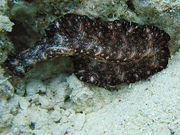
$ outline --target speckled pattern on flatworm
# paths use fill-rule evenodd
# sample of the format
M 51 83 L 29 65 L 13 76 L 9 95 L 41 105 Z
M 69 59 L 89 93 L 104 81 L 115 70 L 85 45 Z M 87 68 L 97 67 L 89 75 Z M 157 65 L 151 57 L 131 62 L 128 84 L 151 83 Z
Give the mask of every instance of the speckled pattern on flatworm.
M 5 64 L 11 70 L 17 75 L 21 75 L 26 73 L 30 67 L 38 62 L 54 57 L 61 56 L 70 56 L 73 60 L 75 69 L 74 74 L 81 80 L 88 83 L 94 84 L 98 86 L 115 85 L 122 83 L 131 83 L 143 79 L 147 79 L 151 75 L 155 73 L 160 71 L 167 66 L 168 62 L 169 54 L 168 44 L 167 44 L 170 39 L 169 35 L 155 26 L 141 25 L 134 23 L 122 20 L 116 20 L 112 22 L 104 21 L 97 19 L 92 20 L 86 16 L 73 14 L 66 14 L 58 19 L 52 24 L 50 25 L 46 31 L 46 35 L 39 41 L 36 43 L 34 48 L 30 48 L 16 55 L 9 56 L 9 57 Z

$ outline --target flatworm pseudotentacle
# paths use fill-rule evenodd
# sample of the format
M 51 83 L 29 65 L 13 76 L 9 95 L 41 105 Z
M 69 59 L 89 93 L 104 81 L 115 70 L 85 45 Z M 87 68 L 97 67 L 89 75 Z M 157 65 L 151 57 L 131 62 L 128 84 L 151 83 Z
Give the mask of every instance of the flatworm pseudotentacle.
M 46 35 L 41 40 L 36 43 L 34 48 L 30 48 L 14 56 L 10 56 L 6 62 L 7 67 L 12 70 L 16 74 L 24 74 L 32 65 L 36 63 L 53 57 L 60 56 L 70 56 L 73 60 L 75 69 L 74 73 L 82 81 L 100 86 L 115 85 L 126 82 L 127 83 L 131 83 L 143 79 L 147 78 L 155 73 L 160 71 L 167 66 L 168 62 L 169 54 L 168 44 L 167 44 L 170 39 L 169 35 L 165 32 L 157 27 L 153 26 L 145 25 L 139 25 L 135 23 L 122 20 L 116 20 L 112 22 L 108 22 L 98 19 L 92 20 L 86 16 L 73 14 L 67 14 L 58 19 L 51 25 L 50 25 L 46 31 Z

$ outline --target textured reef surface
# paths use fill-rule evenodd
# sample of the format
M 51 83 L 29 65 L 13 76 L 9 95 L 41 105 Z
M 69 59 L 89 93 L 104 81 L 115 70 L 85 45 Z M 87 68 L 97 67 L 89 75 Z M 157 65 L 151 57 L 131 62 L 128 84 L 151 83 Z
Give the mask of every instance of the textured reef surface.
M 131 83 L 141 79 L 145 79 L 166 67 L 168 63 L 169 53 L 168 45 L 167 44 L 170 39 L 169 35 L 165 32 L 154 26 L 140 25 L 122 20 L 108 21 L 104 21 L 97 19 L 92 20 L 86 16 L 73 14 L 66 14 L 58 19 L 47 28 L 46 34 L 41 40 L 37 42 L 33 48 L 30 48 L 19 53 L 10 55 L 5 64 L 15 75 L 23 75 L 35 64 L 39 62 L 53 57 L 64 56 L 71 56 L 75 68 L 74 72 L 77 77 L 81 80 L 88 83 L 94 84 L 98 86 L 115 85 L 122 83 Z

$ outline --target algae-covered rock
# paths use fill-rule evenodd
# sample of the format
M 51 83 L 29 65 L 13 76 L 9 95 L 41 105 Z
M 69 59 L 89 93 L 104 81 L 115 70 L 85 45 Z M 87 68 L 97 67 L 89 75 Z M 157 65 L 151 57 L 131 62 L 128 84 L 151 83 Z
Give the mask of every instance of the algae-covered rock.
M 12 77 L 8 76 L 4 76 L 4 73 L 7 71 L 0 66 L 0 97 L 3 97 L 8 98 L 12 96 L 13 96 L 14 92 L 14 88 L 10 82 L 9 83 L 9 79 Z M 7 34 L 3 33 L 0 33 L 0 64 L 1 64 L 6 60 L 8 56 L 8 52 L 11 50 L 13 50 L 13 46 L 11 42 L 10 43 L 8 36 L 7 38 Z
M 67 106 L 67 108 L 72 108 L 77 112 L 91 112 L 96 111 L 103 107 L 104 104 L 108 104 L 112 102 L 113 98 L 115 98 L 111 92 L 109 90 L 101 88 L 95 87 L 89 87 L 75 77 L 75 75 L 71 75 L 71 76 L 67 78 L 67 81 L 69 85 L 69 89 L 71 89 L 71 93 L 69 94 L 69 98 L 68 102 L 65 103 L 65 106 Z
M 13 46 L 7 35 L 7 32 L 11 32 L 12 30 L 13 25 L 14 27 L 14 23 L 10 21 L 9 17 L 6 14 L 5 16 L 5 11 L 6 13 L 8 9 L 7 2 L 6 0 L 2 0 L 1 2 L 0 0 L 0 64 L 6 60 L 9 50 L 10 52 L 13 48 Z
M 0 15 L 0 32 L 7 31 L 7 32 L 11 32 L 12 31 L 12 27 L 14 24 L 15 23 L 11 22 L 7 16 Z
M 1 0 L 0 3 L 0 14 L 4 14 L 7 10 L 8 8 L 7 4 L 8 6 L 8 1 L 6 0 Z
M 107 20 L 111 20 L 112 21 L 118 19 L 125 19 L 131 21 L 136 21 L 138 23 L 141 21 L 138 17 L 134 12 L 130 10 L 127 4 L 127 0 L 123 0 L 119 1 L 118 0 L 114 1 L 108 0 L 86 0 L 84 1 L 83 1 L 82 5 L 78 10 L 79 13 L 87 15 L 91 17 L 99 18 Z
M 2 33 L 0 33 L 0 64 L 4 62 L 7 58 L 8 57 L 8 53 L 14 49 L 13 46 L 12 42 L 10 41 L 7 35 L 8 34 Z
M 5 98 L 9 98 L 13 96 L 14 94 L 14 88 L 8 80 L 9 78 L 3 76 L 4 72 L 4 71 L 0 66 L 0 98 L 5 97 Z

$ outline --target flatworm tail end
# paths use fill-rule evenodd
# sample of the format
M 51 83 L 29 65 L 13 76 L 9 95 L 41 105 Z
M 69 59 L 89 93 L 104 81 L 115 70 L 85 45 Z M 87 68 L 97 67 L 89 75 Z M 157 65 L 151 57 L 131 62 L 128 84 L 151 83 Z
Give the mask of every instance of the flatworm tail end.
M 62 32 L 57 28 L 57 23 L 50 25 L 46 32 L 46 36 L 43 37 L 40 41 L 36 42 L 36 43 L 33 48 L 29 48 L 17 54 L 9 54 L 8 58 L 3 65 L 4 67 L 9 69 L 9 73 L 15 75 L 20 76 L 24 76 L 27 71 L 34 65 L 39 62 L 44 61 L 51 58 L 62 56 L 70 56 L 74 54 L 74 50 L 67 46 L 71 46 L 68 37 Z
M 11 75 L 17 75 L 23 77 L 27 71 L 28 69 L 24 67 L 22 63 L 24 62 L 16 56 L 18 55 L 13 54 L 9 54 L 8 59 L 4 62 L 2 66 L 3 66 L 3 67 L 8 69 L 7 72 Z
M 9 54 L 8 59 L 3 63 L 3 67 L 8 68 L 9 75 L 10 74 L 20 76 L 22 76 L 23 77 L 28 70 L 34 65 L 35 65 L 40 62 L 44 61 L 51 58 L 61 56 L 59 55 L 66 56 L 73 55 L 74 51 L 71 49 L 66 48 L 61 46 L 56 46 L 54 45 L 55 39 L 54 42 L 48 41 L 43 41 L 42 39 L 42 42 L 37 42 L 36 46 L 34 48 L 30 48 L 26 50 L 21 52 L 18 54 Z

